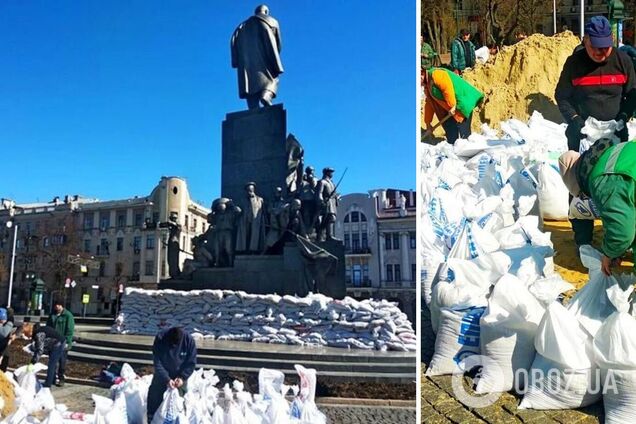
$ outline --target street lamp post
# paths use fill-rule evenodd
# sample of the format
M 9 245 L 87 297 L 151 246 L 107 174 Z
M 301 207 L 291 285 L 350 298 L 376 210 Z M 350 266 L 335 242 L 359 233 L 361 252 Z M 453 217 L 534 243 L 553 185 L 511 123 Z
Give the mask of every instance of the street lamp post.
M 14 227 L 13 242 L 12 247 L 12 254 L 10 271 L 9 284 L 7 305 L 7 309 L 11 307 L 11 301 L 13 284 L 15 263 L 16 249 L 17 236 L 18 224 L 14 223 L 13 221 L 9 220 L 6 224 L 7 228 Z

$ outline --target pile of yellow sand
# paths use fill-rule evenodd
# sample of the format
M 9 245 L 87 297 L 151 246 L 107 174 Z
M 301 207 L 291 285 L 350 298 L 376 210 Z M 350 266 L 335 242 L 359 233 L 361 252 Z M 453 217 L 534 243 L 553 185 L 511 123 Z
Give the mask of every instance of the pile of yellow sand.
M 14 412 L 15 412 L 15 399 L 14 386 L 5 374 L 0 370 L 0 397 L 3 402 L 3 406 L 0 410 L 0 417 L 5 418 Z
M 539 34 L 533 34 L 523 41 L 512 46 L 505 47 L 492 59 L 487 63 L 466 71 L 463 75 L 465 79 L 483 92 L 485 96 L 484 103 L 474 112 L 472 130 L 477 131 L 483 122 L 488 123 L 491 127 L 498 128 L 500 122 L 512 118 L 526 121 L 535 109 L 541 112 L 545 118 L 557 122 L 563 122 L 554 99 L 554 93 L 564 62 L 572 53 L 574 49 L 581 41 L 568 31 L 550 37 Z

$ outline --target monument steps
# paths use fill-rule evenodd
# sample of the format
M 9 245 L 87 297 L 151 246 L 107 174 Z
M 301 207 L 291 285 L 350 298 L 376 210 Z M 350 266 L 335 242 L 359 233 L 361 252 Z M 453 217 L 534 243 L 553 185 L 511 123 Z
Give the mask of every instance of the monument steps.
M 388 382 L 409 384 L 416 380 L 416 362 L 414 353 L 362 351 L 335 348 L 315 349 L 307 347 L 282 345 L 272 345 L 244 342 L 204 341 L 198 343 L 198 366 L 229 372 L 258 373 L 261 367 L 277 369 L 287 374 L 295 374 L 294 363 L 317 369 L 317 376 L 334 380 L 347 381 Z M 152 366 L 152 336 L 115 336 L 110 334 L 88 333 L 81 333 L 69 353 L 69 360 L 103 364 L 113 361 L 127 362 L 133 366 Z M 343 351 L 339 356 L 338 351 Z

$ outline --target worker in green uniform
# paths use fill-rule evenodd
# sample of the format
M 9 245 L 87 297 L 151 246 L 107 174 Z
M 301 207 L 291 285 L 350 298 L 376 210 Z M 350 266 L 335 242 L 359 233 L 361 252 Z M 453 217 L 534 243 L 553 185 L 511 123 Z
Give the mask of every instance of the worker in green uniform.
M 57 385 L 61 387 L 65 385 L 65 371 L 68 352 L 72 347 L 74 332 L 74 319 L 73 314 L 64 307 L 64 302 L 57 298 L 53 303 L 53 310 L 47 319 L 46 326 L 51 327 L 57 331 L 57 333 L 65 338 L 65 347 L 61 357 L 57 374 Z
M 599 212 L 603 225 L 604 233 L 601 247 L 602 257 L 601 270 L 606 275 L 611 275 L 611 267 L 620 264 L 621 259 L 629 248 L 636 248 L 634 241 L 636 234 L 636 140 L 620 143 L 616 140 L 601 139 L 587 152 L 580 159 L 577 164 L 577 174 L 581 191 L 590 195 Z

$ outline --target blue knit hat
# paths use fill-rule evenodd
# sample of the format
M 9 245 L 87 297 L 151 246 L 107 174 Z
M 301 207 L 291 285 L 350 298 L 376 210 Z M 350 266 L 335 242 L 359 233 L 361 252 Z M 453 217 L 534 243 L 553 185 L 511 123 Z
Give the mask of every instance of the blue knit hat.
M 7 320 L 8 318 L 7 310 L 4 308 L 0 308 L 0 320 Z
M 585 26 L 585 35 L 589 36 L 590 41 L 592 46 L 596 48 L 605 48 L 613 46 L 613 40 L 610 23 L 604 16 L 593 16 Z

